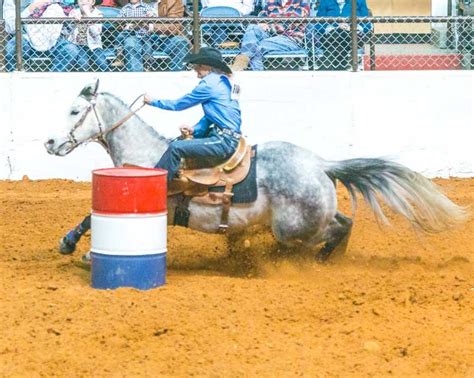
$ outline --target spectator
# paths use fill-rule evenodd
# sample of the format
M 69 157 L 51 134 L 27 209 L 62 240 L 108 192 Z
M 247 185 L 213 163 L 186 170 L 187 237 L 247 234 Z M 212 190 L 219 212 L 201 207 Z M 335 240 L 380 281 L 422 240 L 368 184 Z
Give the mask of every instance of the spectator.
M 352 41 L 349 23 L 327 23 L 325 24 L 315 24 L 316 28 L 311 29 L 313 34 L 310 39 L 316 44 L 315 40 L 320 40 L 322 49 L 324 53 L 324 59 L 325 63 L 323 68 L 330 70 L 345 70 L 349 68 L 351 58 Z M 317 17 L 351 17 L 352 11 L 352 4 L 351 0 L 321 0 L 318 10 Z M 369 15 L 366 0 L 357 0 L 357 6 L 356 15 L 359 17 L 366 17 Z M 363 33 L 367 33 L 373 27 L 368 23 L 364 23 L 356 26 L 361 40 Z
M 263 58 L 265 54 L 272 53 L 287 52 L 301 49 L 302 42 L 304 37 L 304 26 L 299 22 L 286 26 L 279 24 L 266 24 L 250 25 L 245 32 L 242 42 L 241 49 L 241 53 L 235 59 L 232 68 L 233 71 L 239 71 L 244 69 L 250 64 L 251 70 L 264 70 Z M 259 17 L 283 17 L 287 18 L 296 17 L 308 17 L 310 10 L 309 3 L 305 0 L 269 0 L 266 4 L 264 9 L 260 12 Z
M 100 5 L 104 7 L 113 7 L 111 8 L 119 7 L 123 6 L 114 0 L 103 0 L 101 4 Z M 98 5 L 98 4 L 99 3 L 95 4 Z
M 123 45 L 126 69 L 129 71 L 144 71 L 144 60 L 151 58 L 154 47 L 161 50 L 170 56 L 171 60 L 170 69 L 174 71 L 184 69 L 184 59 L 190 50 L 190 42 L 180 34 L 182 33 L 182 28 L 173 24 L 159 24 L 147 23 L 147 25 L 139 24 L 128 24 L 118 37 L 119 42 Z M 120 14 L 121 17 L 135 17 L 139 18 L 156 17 L 183 17 L 184 13 L 184 7 L 181 0 L 161 0 L 158 4 L 156 10 L 151 4 L 146 4 L 141 0 L 130 0 L 130 2 L 123 7 Z
M 203 8 L 218 6 L 226 6 L 234 8 L 238 10 L 242 16 L 246 16 L 251 14 L 254 9 L 254 0 L 201 0 L 201 4 Z
M 104 0 L 101 6 L 110 7 L 116 7 L 121 8 L 128 4 L 129 4 L 129 0 Z M 148 0 L 144 0 L 144 3 L 151 3 L 154 1 Z
M 79 50 L 76 60 L 76 68 L 82 71 L 89 71 L 94 64 L 95 68 L 101 71 L 108 71 L 108 66 L 106 57 L 102 45 L 102 40 L 101 36 L 102 30 L 102 24 L 77 24 L 72 30 L 69 36 L 68 40 L 78 46 Z M 79 21 L 83 18 L 92 17 L 103 17 L 102 12 L 94 6 L 100 4 L 100 0 L 78 0 L 78 8 L 73 9 L 69 15 Z
M 78 51 L 77 47 L 65 39 L 62 33 L 63 25 L 59 24 L 40 25 L 36 24 L 30 24 L 25 26 L 25 31 L 22 35 L 22 54 L 24 59 L 29 59 L 41 52 L 47 52 L 52 59 L 51 71 L 67 71 L 71 66 L 72 61 L 76 58 Z M 28 0 L 22 0 L 21 5 L 22 9 L 21 18 L 33 17 L 37 18 L 44 17 L 65 17 L 70 12 L 71 7 L 61 3 L 53 3 L 48 0 L 39 0 L 32 2 Z M 11 35 L 15 34 L 15 4 L 14 0 L 5 0 L 3 6 L 3 11 L 7 33 Z M 6 48 L 6 71 L 13 71 L 16 66 L 16 41 L 14 35 L 7 43 Z

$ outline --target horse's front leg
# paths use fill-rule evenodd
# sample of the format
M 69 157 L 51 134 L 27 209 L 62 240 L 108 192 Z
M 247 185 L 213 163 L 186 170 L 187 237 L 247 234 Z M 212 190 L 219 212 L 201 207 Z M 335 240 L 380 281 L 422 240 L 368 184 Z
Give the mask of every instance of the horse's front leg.
M 83 234 L 85 234 L 91 227 L 91 215 L 87 215 L 80 224 L 79 224 L 74 228 L 67 233 L 60 241 L 59 250 L 61 254 L 70 254 L 74 252 L 76 248 L 76 245 L 79 241 Z

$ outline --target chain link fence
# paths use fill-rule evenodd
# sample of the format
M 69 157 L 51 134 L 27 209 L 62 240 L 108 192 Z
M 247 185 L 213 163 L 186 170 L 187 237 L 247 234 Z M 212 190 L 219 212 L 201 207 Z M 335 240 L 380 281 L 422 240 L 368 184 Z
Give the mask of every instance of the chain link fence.
M 146 19 L 113 17 L 108 17 L 77 20 L 71 17 L 51 18 L 30 18 L 21 20 L 21 33 L 13 34 L 7 33 L 4 21 L 0 20 L 0 71 L 22 70 L 34 72 L 97 71 L 139 72 L 144 71 L 176 71 L 189 69 L 182 60 L 195 47 L 210 46 L 219 49 L 227 63 L 237 70 L 419 70 L 446 69 L 473 69 L 474 17 L 376 17 L 358 18 L 352 22 L 350 18 L 321 18 L 201 17 L 196 25 L 191 18 L 165 18 L 151 17 Z M 22 54 L 16 54 L 22 45 Z
M 473 27 L 474 23 L 474 17 L 373 17 L 368 19 L 374 26 L 374 31 L 364 45 L 360 69 L 371 70 L 437 70 L 446 69 L 450 70 L 473 69 L 474 35 Z
M 74 20 L 61 18 L 33 19 L 22 20 L 23 26 L 21 43 L 23 52 L 21 62 L 17 58 L 18 42 L 15 36 L 7 36 L 0 43 L 5 46 L 4 67 L 8 72 L 16 69 L 34 72 L 46 72 L 93 71 L 97 72 L 120 71 L 140 72 L 145 71 L 173 71 L 186 69 L 183 59 L 191 50 L 192 46 L 190 38 L 190 19 L 162 18 L 142 18 L 93 18 Z
M 7 38 L 8 34 L 6 33 L 4 20 L 0 19 L 0 72 L 2 72 L 6 70 L 5 64 L 6 60 L 5 51 L 7 40 Z

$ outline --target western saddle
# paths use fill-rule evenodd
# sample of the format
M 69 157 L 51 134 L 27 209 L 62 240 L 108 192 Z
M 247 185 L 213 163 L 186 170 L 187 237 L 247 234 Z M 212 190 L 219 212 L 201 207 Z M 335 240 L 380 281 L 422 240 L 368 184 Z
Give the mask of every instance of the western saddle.
M 220 232 L 225 233 L 228 227 L 228 219 L 231 202 L 233 195 L 232 190 L 234 185 L 239 183 L 247 177 L 251 164 L 252 150 L 243 137 L 241 137 L 237 148 L 234 154 L 225 162 L 213 167 L 207 168 L 194 169 L 190 167 L 193 162 L 182 161 L 179 177 L 171 182 L 168 189 L 168 196 L 182 194 L 185 198 L 189 197 L 193 202 L 198 203 L 212 205 L 222 205 L 223 207 L 219 229 Z M 209 192 L 209 187 L 224 187 L 224 192 Z
M 186 206 L 191 201 L 202 204 L 213 205 L 222 205 L 223 207 L 219 229 L 220 233 L 225 233 L 228 227 L 228 218 L 233 195 L 232 190 L 234 185 L 239 183 L 245 179 L 249 172 L 253 155 L 252 147 L 247 144 L 245 139 L 241 137 L 237 148 L 234 154 L 225 162 L 213 167 L 196 169 L 191 168 L 193 161 L 189 162 L 182 160 L 178 178 L 172 180 L 168 188 L 168 196 L 181 194 L 185 200 Z M 224 192 L 209 192 L 209 187 L 224 187 Z M 183 134 L 184 139 L 191 139 L 193 136 Z M 128 164 L 124 164 L 124 166 L 135 167 L 134 165 Z

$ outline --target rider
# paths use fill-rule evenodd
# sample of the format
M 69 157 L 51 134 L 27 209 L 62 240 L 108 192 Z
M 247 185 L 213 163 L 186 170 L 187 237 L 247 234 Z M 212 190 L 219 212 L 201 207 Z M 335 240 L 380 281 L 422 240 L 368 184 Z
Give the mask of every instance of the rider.
M 238 98 L 239 87 L 231 83 L 232 70 L 223 62 L 221 53 L 215 48 L 202 47 L 197 54 L 189 54 L 184 60 L 192 64 L 198 78 L 202 79 L 198 85 L 188 94 L 176 100 L 157 100 L 147 94 L 144 98 L 144 103 L 166 110 L 180 111 L 196 105 L 201 104 L 205 114 L 198 123 L 193 126 L 180 126 L 182 135 L 191 134 L 194 138 L 190 140 L 183 139 L 172 142 L 155 167 L 168 170 L 168 183 L 174 178 L 180 167 L 181 158 L 195 159 L 199 162 L 208 165 L 217 164 L 224 161 L 233 155 L 238 145 L 241 134 L 240 128 L 241 124 L 241 113 Z

